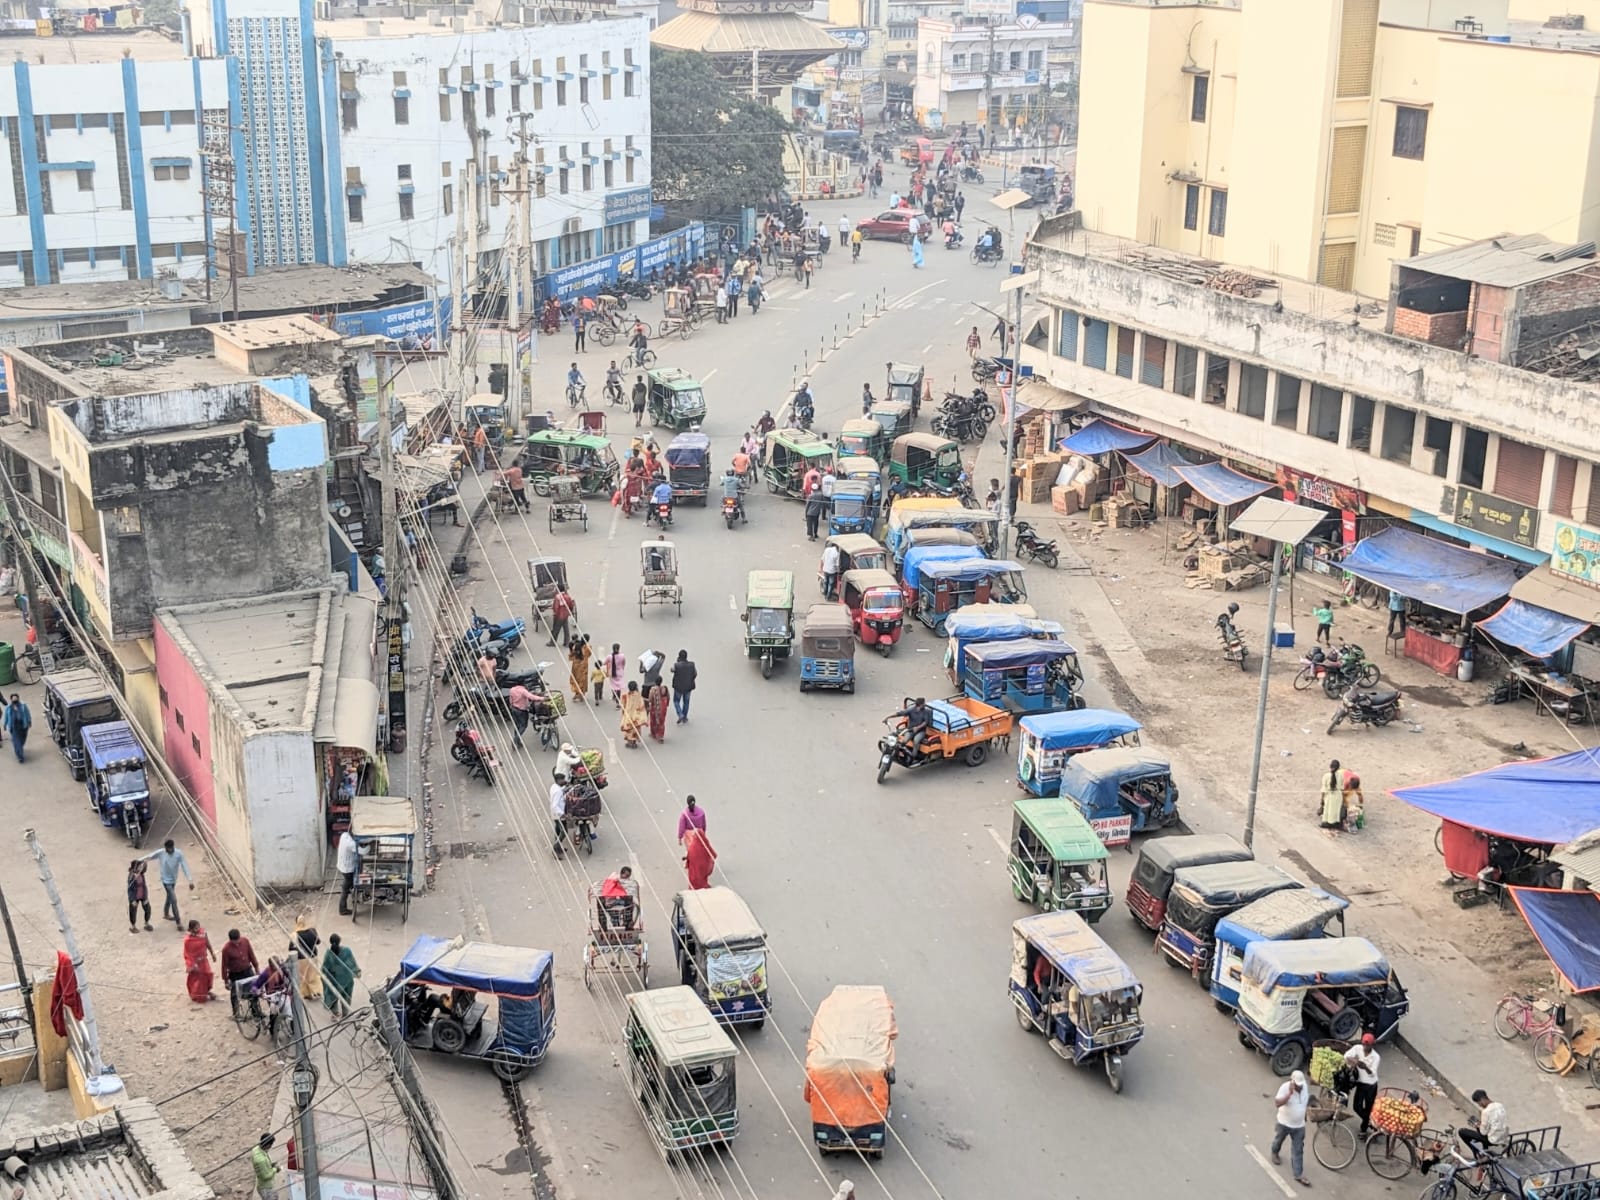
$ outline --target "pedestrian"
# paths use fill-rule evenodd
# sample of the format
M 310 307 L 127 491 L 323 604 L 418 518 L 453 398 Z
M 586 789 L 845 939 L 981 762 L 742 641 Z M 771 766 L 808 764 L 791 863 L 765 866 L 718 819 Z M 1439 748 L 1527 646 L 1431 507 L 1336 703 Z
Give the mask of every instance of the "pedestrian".
M 922 240 L 915 227 L 912 232 L 910 244 L 913 269 L 921 269 L 924 264 L 924 255 L 922 245 Z
M 1322 600 L 1313 608 L 1313 616 L 1317 626 L 1315 637 L 1316 642 L 1325 645 L 1331 646 L 1331 633 L 1334 617 L 1331 601 Z
M 485 650 L 476 661 L 476 666 L 481 682 L 492 687 L 496 682 L 500 667 L 499 663 L 494 655 Z
M 186 860 L 182 852 L 176 849 L 174 840 L 169 838 L 164 843 L 162 849 L 142 857 L 141 861 L 157 860 L 160 879 L 165 892 L 165 900 L 162 912 L 164 920 L 170 918 L 181 934 L 183 929 L 175 893 L 177 878 L 180 871 L 188 882 L 190 892 L 194 890 L 194 883 Z
M 361 976 L 361 971 L 353 952 L 342 944 L 341 936 L 336 933 L 330 936 L 321 969 L 325 984 L 323 999 L 324 1006 L 338 1018 L 348 1014 L 355 979 Z
M 805 524 L 808 540 L 817 541 L 819 526 L 827 503 L 819 488 L 806 498 L 804 513 Z
M 576 603 L 570 594 L 565 583 L 558 583 L 556 591 L 551 600 L 550 615 L 550 635 L 546 646 L 555 646 L 557 636 L 561 637 L 563 648 L 571 646 L 570 619 L 576 614 Z
M 513 724 L 513 746 L 520 748 L 523 743 L 523 736 L 530 722 L 533 693 L 519 681 L 508 690 L 506 698 Z
M 526 493 L 524 474 L 521 467 L 514 463 L 503 471 L 503 475 L 507 488 L 516 506 L 524 513 L 531 511 L 531 506 L 527 498 Z
M 954 203 L 957 221 L 961 220 L 965 204 L 965 200 L 964 193 L 957 191 Z
M 572 318 L 572 325 L 574 333 L 574 352 L 586 352 L 586 341 L 587 319 L 581 311 L 575 311 Z
M 802 271 L 805 289 L 809 290 L 811 281 L 815 268 L 815 264 L 813 256 L 809 255 L 805 255 L 803 260 Z
M 580 635 L 571 642 L 569 649 L 569 685 L 574 701 L 580 703 L 585 700 L 590 661 L 592 653 L 587 635 Z
M 739 275 L 736 273 L 727 280 L 728 314 L 730 318 L 737 318 L 739 300 L 744 285 Z
M 677 723 L 681 725 L 688 722 L 692 693 L 696 686 L 697 668 L 684 649 L 680 650 L 671 671 L 671 689 L 673 706 L 677 715 Z
M 1359 775 L 1351 770 L 1344 770 L 1342 784 L 1344 829 L 1348 832 L 1364 829 L 1364 798 Z
M 278 1200 L 278 1190 L 276 1182 L 279 1170 L 271 1160 L 268 1152 L 275 1143 L 275 1136 L 269 1132 L 261 1136 L 256 1146 L 250 1151 L 250 1160 L 255 1173 L 256 1190 L 260 1200 Z
M 1391 588 L 1388 598 L 1388 624 L 1387 637 L 1392 638 L 1405 636 L 1407 624 L 1406 597 Z
M 211 997 L 213 982 L 212 962 L 216 961 L 216 956 L 208 937 L 198 921 L 192 919 L 188 922 L 187 933 L 181 946 L 186 972 L 186 986 L 192 1001 L 199 1003 L 208 1002 Z
M 608 675 L 603 659 L 596 657 L 593 661 L 590 672 L 590 681 L 594 704 L 599 705 L 603 699 Z
M 1291 1165 L 1295 1181 L 1305 1187 L 1311 1186 L 1304 1170 L 1304 1152 L 1306 1111 L 1309 1098 L 1304 1073 L 1296 1069 L 1275 1095 L 1276 1121 L 1270 1152 L 1274 1164 L 1282 1163 L 1279 1151 L 1284 1140 L 1289 1139 L 1291 1150 Z
M 653 739 L 659 743 L 664 743 L 666 724 L 666 717 L 670 702 L 667 686 L 658 678 L 646 688 L 645 702 L 649 719 L 650 732 Z
M 604 659 L 612 697 L 618 710 L 622 708 L 622 693 L 624 689 L 627 659 L 620 649 L 620 643 L 613 643 L 610 654 Z
M 648 718 L 643 698 L 639 690 L 638 682 L 629 680 L 620 705 L 620 730 L 624 737 L 624 745 L 629 748 L 637 748 L 640 743 L 640 734 Z
M 240 998 L 238 984 L 253 979 L 259 972 L 260 968 L 249 939 L 242 936 L 238 928 L 228 930 L 227 939 L 220 957 L 220 966 L 233 1015 L 238 1017 Z
M 862 414 L 863 418 L 868 417 L 872 406 L 876 401 L 871 388 L 870 382 L 863 384 L 862 399 Z
M 999 353 L 1002 358 L 1007 352 L 1009 327 L 1003 317 L 998 319 L 991 333 L 991 338 L 999 342 Z
M 1340 765 L 1339 760 L 1332 760 L 1327 771 L 1321 779 L 1319 790 L 1320 800 L 1319 809 L 1321 829 L 1335 831 L 1342 830 L 1344 821 L 1343 814 L 1343 790 L 1339 773 Z
M 342 879 L 338 908 L 339 915 L 354 915 L 349 904 L 359 869 L 360 855 L 359 843 L 348 828 L 341 832 L 336 848 L 336 867 Z
M 648 398 L 648 388 L 643 375 L 638 375 L 631 394 L 632 409 L 635 419 L 635 426 L 641 428 Z
M 976 325 L 973 325 L 966 340 L 966 349 L 970 360 L 974 360 L 981 349 L 982 340 Z
M 486 432 L 483 426 L 479 424 L 472 435 L 472 442 L 476 472 L 483 473 L 486 468 L 488 440 Z
M 661 682 L 661 675 L 662 669 L 665 664 L 665 656 L 660 650 L 648 649 L 640 656 L 639 665 L 641 676 L 640 684 L 642 688 L 647 690 L 651 687 Z
M 728 316 L 729 293 L 726 282 L 719 282 L 715 293 L 716 319 L 717 323 L 726 323 Z
M 717 856 L 704 830 L 697 828 L 689 831 L 685 840 L 685 852 L 684 861 L 690 889 L 702 890 L 710 887 L 710 878 Z
M 821 559 L 822 583 L 823 596 L 830 601 L 835 598 L 840 570 L 840 553 L 838 545 L 831 539 L 826 543 Z
M 17 693 L 12 693 L 9 702 L 5 707 L 3 719 L 0 719 L 0 728 L 11 736 L 12 746 L 16 759 L 20 763 L 24 761 L 24 749 L 28 734 L 31 728 L 31 712 Z
M 702 832 L 706 831 L 706 815 L 704 810 L 698 807 L 696 797 L 691 794 L 686 797 L 686 805 L 678 820 L 677 839 L 681 846 L 686 846 L 687 835 L 694 830 Z
M 290 949 L 297 954 L 296 976 L 299 991 L 302 998 L 310 1000 L 320 999 L 323 991 L 317 957 L 317 952 L 321 942 L 320 936 L 305 912 L 297 915 Z
M 130 933 L 137 933 L 137 923 L 138 909 L 142 905 L 143 910 L 144 926 L 147 931 L 154 930 L 151 921 L 151 908 L 146 877 L 146 862 L 140 858 L 130 861 L 126 882 L 129 928 Z
M 1348 1049 L 1344 1056 L 1345 1062 L 1354 1070 L 1356 1077 L 1352 1098 L 1352 1108 L 1360 1118 L 1359 1137 L 1364 1140 L 1371 1129 L 1371 1115 L 1378 1091 L 1380 1055 L 1375 1048 L 1375 1035 L 1370 1031 L 1364 1033 L 1359 1044 Z

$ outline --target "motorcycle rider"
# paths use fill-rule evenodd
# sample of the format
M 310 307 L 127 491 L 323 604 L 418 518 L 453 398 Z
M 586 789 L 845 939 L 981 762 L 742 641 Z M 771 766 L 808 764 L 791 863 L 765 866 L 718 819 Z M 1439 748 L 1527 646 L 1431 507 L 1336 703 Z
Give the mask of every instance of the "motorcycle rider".
M 809 429 L 814 419 L 814 401 L 808 382 L 802 385 L 795 395 L 793 402 L 793 413 L 796 426 L 803 430 Z
M 647 525 L 652 519 L 660 520 L 659 513 L 660 507 L 664 505 L 667 509 L 667 521 L 672 517 L 673 497 L 671 485 L 663 478 L 655 487 L 652 493 L 651 505 L 646 514 Z M 662 528 L 666 528 L 666 521 L 660 521 Z
M 734 515 L 743 518 L 744 512 L 742 505 L 742 483 L 740 475 L 738 460 L 740 456 L 736 456 L 733 465 L 729 467 L 721 478 L 722 497 L 725 502 L 731 499 L 734 503 Z
M 920 756 L 926 738 L 932 727 L 933 714 L 924 697 L 916 697 L 909 707 L 890 715 L 905 718 L 905 731 L 916 753 Z
M 962 235 L 959 226 L 953 218 L 946 216 L 942 229 L 945 240 L 945 249 L 953 249 L 959 247 L 962 242 Z

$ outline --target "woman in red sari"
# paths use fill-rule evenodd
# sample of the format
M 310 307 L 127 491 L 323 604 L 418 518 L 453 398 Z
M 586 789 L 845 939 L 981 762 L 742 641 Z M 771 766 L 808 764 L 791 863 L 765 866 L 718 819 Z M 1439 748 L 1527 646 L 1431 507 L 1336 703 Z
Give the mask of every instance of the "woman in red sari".
M 704 831 L 700 829 L 691 829 L 684 838 L 685 852 L 685 864 L 690 888 L 698 890 L 711 887 L 710 878 L 717 856 Z
M 664 684 L 658 683 L 649 689 L 646 701 L 651 736 L 658 742 L 664 742 L 667 714 L 669 707 L 668 690 Z
M 186 971 L 186 982 L 188 993 L 194 1002 L 203 1003 L 212 998 L 213 975 L 211 964 L 217 958 L 207 935 L 197 920 L 189 920 L 182 948 Z

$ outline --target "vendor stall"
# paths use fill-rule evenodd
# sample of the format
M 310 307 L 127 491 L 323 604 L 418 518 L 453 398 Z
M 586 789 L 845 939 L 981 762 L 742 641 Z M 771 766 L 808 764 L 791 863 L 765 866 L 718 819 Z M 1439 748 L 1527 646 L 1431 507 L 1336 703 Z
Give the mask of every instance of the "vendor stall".
M 1216 508 L 1209 510 L 1216 517 L 1218 535 L 1226 534 L 1229 509 L 1275 488 L 1278 484 L 1245 475 L 1218 461 L 1208 463 L 1179 465 L 1173 468 L 1175 474 L 1188 484 L 1198 496 L 1210 501 Z M 1194 501 L 1197 513 L 1201 511 L 1199 501 Z
M 1565 988 L 1573 994 L 1600 990 L 1600 961 L 1595 956 L 1594 947 L 1600 944 L 1600 897 L 1592 891 L 1574 891 L 1512 887 L 1510 891 L 1516 905 L 1562 979 Z
M 1133 471 L 1128 477 L 1128 489 L 1135 499 L 1165 516 L 1178 516 L 1183 498 L 1185 482 L 1176 469 L 1191 464 L 1164 440 L 1136 452 L 1120 451 L 1121 456 Z

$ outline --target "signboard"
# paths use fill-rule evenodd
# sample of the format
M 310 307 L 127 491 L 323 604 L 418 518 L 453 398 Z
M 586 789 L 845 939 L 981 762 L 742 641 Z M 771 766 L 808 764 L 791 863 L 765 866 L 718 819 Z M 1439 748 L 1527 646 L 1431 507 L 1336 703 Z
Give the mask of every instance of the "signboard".
M 1557 520 L 1550 569 L 1554 574 L 1600 588 L 1600 533 Z
M 423 343 L 441 340 L 439 325 L 448 328 L 452 300 L 447 296 L 436 301 L 423 300 L 381 309 L 338 314 L 333 317 L 332 328 L 343 336 L 382 336 L 398 342 L 411 338 Z
M 1296 497 L 1310 501 L 1328 508 L 1365 512 L 1366 496 L 1362 491 L 1318 477 L 1303 474 L 1290 468 L 1279 466 L 1275 472 L 1277 483 L 1286 490 L 1285 499 L 1291 501 Z
M 388 729 L 391 736 L 406 729 L 405 647 L 404 620 L 397 617 L 389 619 L 387 664 L 388 684 Z
M 1131 840 L 1131 831 L 1132 815 L 1125 815 L 1112 818 L 1091 819 L 1089 823 L 1104 845 L 1112 847 L 1128 844 Z
M 964 0 L 962 7 L 964 13 L 969 15 L 1010 17 L 1014 11 L 1014 0 Z
M 564 300 L 615 282 L 620 278 L 645 278 L 655 269 L 690 260 L 702 254 L 705 243 L 704 224 L 695 222 L 680 229 L 626 250 L 559 269 L 540 278 L 536 285 L 540 302 L 552 296 Z
M 647 185 L 621 191 L 608 192 L 604 199 L 604 223 L 608 225 L 648 217 L 652 206 L 653 199 L 651 187 Z
M 1536 548 L 1540 511 L 1534 508 L 1469 488 L 1458 488 L 1454 508 L 1454 520 L 1457 525 L 1489 534 L 1525 547 Z

